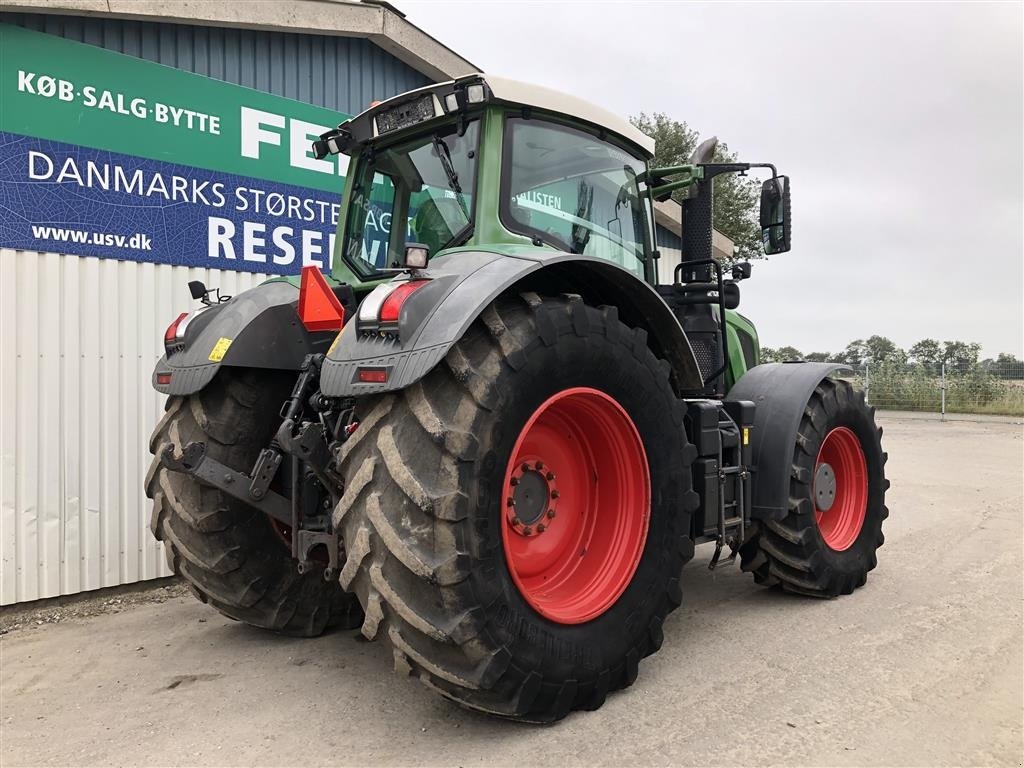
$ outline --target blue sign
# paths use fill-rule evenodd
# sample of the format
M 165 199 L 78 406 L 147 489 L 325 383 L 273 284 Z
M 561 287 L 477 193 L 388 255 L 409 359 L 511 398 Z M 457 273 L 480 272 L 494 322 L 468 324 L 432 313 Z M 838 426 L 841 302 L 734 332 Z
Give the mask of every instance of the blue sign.
M 337 194 L 329 192 L 8 133 L 0 132 L 0 241 L 5 247 L 196 267 L 294 275 L 305 265 L 328 268 L 334 245 L 343 179 L 339 177 Z

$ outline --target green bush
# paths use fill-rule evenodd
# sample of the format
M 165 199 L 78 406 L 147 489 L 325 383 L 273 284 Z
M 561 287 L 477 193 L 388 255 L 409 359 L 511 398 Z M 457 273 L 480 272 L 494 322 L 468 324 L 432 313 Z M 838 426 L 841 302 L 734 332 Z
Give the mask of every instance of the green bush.
M 879 409 L 940 411 L 942 402 L 942 376 L 921 366 L 902 366 L 894 364 L 872 365 L 866 372 L 863 368 L 857 373 L 862 387 L 867 382 L 869 401 Z M 947 371 L 945 376 L 946 390 L 945 406 L 948 413 L 980 413 L 1024 416 L 1024 383 L 1017 381 L 1003 379 L 978 367 L 965 370 Z

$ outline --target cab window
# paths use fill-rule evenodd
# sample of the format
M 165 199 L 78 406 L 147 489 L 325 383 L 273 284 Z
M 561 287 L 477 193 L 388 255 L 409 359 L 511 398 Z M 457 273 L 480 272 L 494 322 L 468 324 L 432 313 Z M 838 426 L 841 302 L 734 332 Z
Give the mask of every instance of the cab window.
M 504 225 L 512 231 L 532 237 L 569 252 L 607 259 L 643 278 L 648 228 L 643 204 L 640 199 L 637 176 L 645 170 L 644 161 L 617 145 L 577 129 L 541 120 L 510 117 L 506 121 L 501 215 Z
M 360 274 L 368 275 L 400 262 L 406 242 L 419 242 L 427 245 L 432 255 L 468 236 L 472 220 L 479 121 L 471 121 L 460 135 L 455 126 L 442 127 L 431 135 L 419 137 L 396 146 L 369 150 L 363 158 L 354 178 L 345 231 L 344 257 Z

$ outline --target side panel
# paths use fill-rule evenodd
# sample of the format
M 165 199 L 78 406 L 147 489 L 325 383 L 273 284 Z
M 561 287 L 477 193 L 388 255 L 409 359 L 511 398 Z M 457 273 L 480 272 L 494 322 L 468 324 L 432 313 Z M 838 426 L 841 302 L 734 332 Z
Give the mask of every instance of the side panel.
M 647 328 L 652 347 L 672 365 L 680 386 L 699 386 L 699 368 L 680 325 L 666 304 L 651 287 L 624 269 L 606 261 L 533 247 L 507 246 L 501 252 L 473 249 L 448 252 L 420 274 L 433 279 L 436 285 L 417 291 L 401 310 L 399 338 L 360 334 L 354 322 L 348 324 L 325 362 L 321 376 L 321 390 L 327 396 L 351 396 L 403 389 L 421 378 L 441 360 L 488 304 L 504 292 L 521 285 L 522 290 L 541 290 L 540 286 L 582 294 L 591 300 L 617 306 L 624 322 Z M 387 383 L 365 383 L 356 381 L 358 368 L 385 368 Z
M 831 363 L 796 362 L 792 363 L 771 363 L 757 366 L 746 373 L 728 393 L 726 401 L 752 401 L 756 407 L 751 439 L 753 458 L 752 501 L 752 518 L 757 519 L 782 519 L 788 511 L 790 472 L 798 428 L 810 396 L 822 380 L 842 367 Z

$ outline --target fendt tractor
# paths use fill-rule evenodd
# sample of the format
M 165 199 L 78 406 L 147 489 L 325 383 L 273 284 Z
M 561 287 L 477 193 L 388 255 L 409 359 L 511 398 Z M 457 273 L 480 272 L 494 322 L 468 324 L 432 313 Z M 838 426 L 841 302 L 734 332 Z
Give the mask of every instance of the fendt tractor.
M 308 266 L 296 277 L 272 279 L 227 300 L 197 281 L 189 286 L 198 307 L 170 325 L 152 383 L 170 398 L 153 435 L 146 493 L 153 499 L 152 530 L 198 598 L 232 619 L 292 635 L 315 636 L 330 627 L 349 628 L 390 645 L 396 667 L 461 705 L 514 719 L 543 723 L 601 706 L 609 692 L 632 685 L 641 659 L 660 649 L 665 617 L 682 602 L 681 571 L 699 543 L 714 544 L 710 568 L 734 559 L 761 584 L 821 598 L 848 594 L 864 584 L 883 540 L 885 460 L 872 408 L 834 365 L 804 362 L 761 364 L 755 327 L 736 311 L 749 262 L 727 267 L 712 257 L 713 178 L 725 173 L 761 173 L 760 220 L 766 254 L 790 250 L 790 182 L 768 163 L 711 163 L 714 141 L 704 142 L 687 165 L 653 168 L 654 141 L 619 117 L 566 94 L 478 74 L 412 91 L 375 105 L 314 141 L 312 155 L 348 157 L 336 248 L 328 274 Z M 659 284 L 653 205 L 684 189 L 681 257 L 671 283 Z

